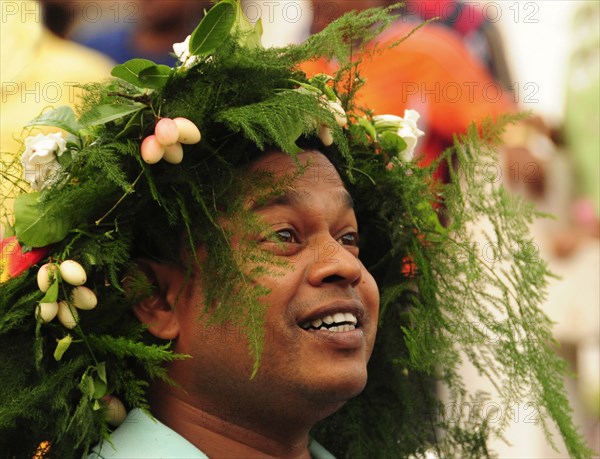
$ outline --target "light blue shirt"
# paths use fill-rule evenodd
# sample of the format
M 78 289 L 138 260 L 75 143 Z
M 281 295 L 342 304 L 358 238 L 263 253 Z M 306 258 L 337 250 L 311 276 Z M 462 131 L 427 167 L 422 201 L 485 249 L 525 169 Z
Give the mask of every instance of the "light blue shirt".
M 205 454 L 180 435 L 162 423 L 149 417 L 145 412 L 139 409 L 133 409 L 128 414 L 124 421 L 110 436 L 110 442 L 104 441 L 94 448 L 88 459 L 106 459 L 110 458 L 129 459 L 146 459 L 150 458 L 173 459 L 209 459 Z
M 209 459 L 205 454 L 180 435 L 162 423 L 149 417 L 146 413 L 139 409 L 132 409 L 123 422 L 110 436 L 110 442 L 104 441 L 94 448 L 88 459 L 107 459 L 111 458 L 128 459 Z M 311 439 L 309 443 L 309 451 L 312 459 L 336 459 L 318 443 Z

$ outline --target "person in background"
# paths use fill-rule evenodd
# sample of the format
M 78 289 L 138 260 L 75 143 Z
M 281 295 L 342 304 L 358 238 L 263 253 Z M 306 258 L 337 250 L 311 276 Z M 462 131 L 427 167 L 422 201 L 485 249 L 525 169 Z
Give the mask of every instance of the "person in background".
M 427 24 L 415 31 L 416 24 L 402 16 L 379 38 L 383 42 L 395 42 L 414 32 L 407 41 L 365 60 L 358 69 L 360 77 L 367 81 L 361 91 L 359 102 L 373 109 L 375 113 L 401 113 L 410 106 L 419 111 L 426 136 L 416 154 L 421 157 L 421 165 L 428 165 L 437 159 L 443 151 L 453 145 L 454 136 L 464 134 L 472 123 L 479 124 L 488 118 L 496 119 L 504 114 L 517 112 L 517 106 L 510 92 L 494 79 L 484 62 L 473 56 L 461 38 L 447 27 L 435 22 Z M 525 188 L 526 193 L 534 198 L 544 193 L 546 164 L 538 158 L 527 144 L 532 132 L 539 132 L 537 117 L 508 125 L 503 140 L 497 178 L 506 180 L 506 185 L 520 192 Z M 313 34 L 330 22 L 349 10 L 361 10 L 375 6 L 390 6 L 390 0 L 371 0 L 350 2 L 314 0 Z M 526 167 L 530 173 L 528 183 L 520 184 L 507 180 L 509 166 L 516 164 L 519 169 Z M 336 63 L 318 61 L 305 64 L 304 70 L 309 74 L 331 72 Z M 446 163 L 441 163 L 435 175 L 438 180 L 449 181 L 449 171 Z
M 516 111 L 515 105 L 507 93 L 496 83 L 483 64 L 473 57 L 455 33 L 438 24 L 428 24 L 415 32 L 406 42 L 385 51 L 362 63 L 358 74 L 367 81 L 358 102 L 373 109 L 375 113 L 403 113 L 405 109 L 411 107 L 419 111 L 426 136 L 420 153 L 423 165 L 427 165 L 434 161 L 444 150 L 452 145 L 454 135 L 465 133 L 472 122 L 479 123 L 487 117 L 497 117 L 504 113 Z M 365 9 L 369 7 L 387 5 L 386 1 L 351 2 L 316 0 L 313 32 L 319 31 L 331 20 L 351 9 Z M 381 38 L 382 42 L 392 42 L 406 36 L 415 28 L 416 24 L 400 19 L 388 29 Z M 335 64 L 320 61 L 306 64 L 307 73 L 330 73 Z M 444 181 L 448 180 L 449 172 L 443 165 L 437 175 Z M 330 15 L 320 14 L 326 7 Z
M 76 17 L 78 17 L 81 11 L 79 2 L 70 2 L 62 0 L 39 0 L 41 5 L 43 22 L 50 31 L 59 37 L 67 39 L 74 25 Z
M 560 210 L 566 213 L 564 218 L 568 223 L 554 234 L 554 254 L 563 259 L 572 258 L 588 241 L 600 238 L 600 128 L 600 110 L 598 102 L 600 95 L 600 65 L 598 59 L 600 48 L 600 34 L 597 29 L 600 16 L 600 4 L 586 3 L 576 9 L 572 24 L 573 40 L 572 50 L 567 71 L 566 101 L 564 122 L 559 132 L 565 153 L 566 163 L 561 176 L 568 189 L 566 199 Z
M 113 62 L 101 54 L 69 41 L 61 38 L 50 30 L 42 21 L 42 9 L 37 1 L 29 0 L 18 2 L 0 1 L 4 17 L 0 32 L 0 78 L 2 82 L 0 113 L 0 151 L 5 154 L 19 150 L 20 142 L 23 126 L 36 117 L 48 106 L 77 105 L 83 93 L 79 86 L 87 83 L 99 81 L 109 77 Z
M 502 37 L 497 27 L 478 2 L 466 2 L 454 0 L 411 0 L 406 2 L 403 12 L 407 19 L 419 22 L 437 18 L 436 23 L 442 25 L 455 32 L 460 38 L 470 52 L 484 64 L 495 80 L 501 84 L 505 90 L 510 90 L 513 83 L 510 70 L 506 60 Z
M 84 25 L 77 30 L 72 37 L 75 41 L 104 53 L 118 63 L 122 63 L 133 58 L 146 58 L 156 63 L 173 66 L 176 61 L 172 47 L 173 43 L 182 42 L 202 17 L 204 10 L 210 7 L 211 2 L 206 0 L 200 1 L 178 0 L 139 0 L 136 4 L 136 17 L 129 21 L 117 21 L 98 31 L 91 31 Z

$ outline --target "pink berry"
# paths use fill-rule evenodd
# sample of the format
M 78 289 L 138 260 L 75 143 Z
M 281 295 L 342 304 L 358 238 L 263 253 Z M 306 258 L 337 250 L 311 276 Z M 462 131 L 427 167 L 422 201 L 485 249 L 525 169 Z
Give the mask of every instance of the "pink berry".
M 161 160 L 165 152 L 165 148 L 158 140 L 155 135 L 150 135 L 144 139 L 141 145 L 141 154 L 142 158 L 146 163 L 150 164 L 154 164 Z
M 155 134 L 158 141 L 160 143 L 164 146 L 174 145 L 178 140 L 179 134 L 178 126 L 172 119 L 168 118 L 163 118 L 158 121 L 155 127 Z

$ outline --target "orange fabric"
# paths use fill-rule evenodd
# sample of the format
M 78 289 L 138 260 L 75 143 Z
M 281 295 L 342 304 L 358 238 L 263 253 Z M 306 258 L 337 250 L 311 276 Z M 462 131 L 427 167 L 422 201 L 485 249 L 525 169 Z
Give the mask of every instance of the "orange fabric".
M 418 126 L 426 132 L 425 142 L 420 141 L 422 152 L 426 158 L 424 162 L 428 163 L 452 143 L 453 134 L 464 133 L 472 122 L 478 123 L 488 116 L 496 117 L 515 108 L 508 93 L 502 91 L 500 85 L 494 82 L 484 66 L 472 57 L 459 39 L 451 32 L 440 26 L 429 24 L 416 31 L 413 35 L 394 48 L 383 51 L 363 60 L 359 68 L 360 76 L 366 79 L 366 83 L 358 94 L 358 105 L 368 107 L 377 114 L 395 114 L 402 117 L 406 108 L 416 109 L 422 115 Z M 413 28 L 413 24 L 397 23 L 388 30 L 381 39 L 386 42 L 397 40 L 408 34 Z M 309 76 L 318 72 L 331 73 L 334 67 L 331 63 L 311 62 L 304 65 L 303 69 Z

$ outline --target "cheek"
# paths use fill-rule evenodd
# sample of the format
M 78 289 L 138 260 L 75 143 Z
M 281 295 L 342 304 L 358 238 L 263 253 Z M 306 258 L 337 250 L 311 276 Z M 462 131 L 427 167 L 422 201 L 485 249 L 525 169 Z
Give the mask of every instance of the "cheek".
M 289 312 L 288 310 L 294 298 L 297 294 L 303 281 L 304 271 L 299 259 L 294 259 L 283 266 L 269 266 L 270 274 L 261 276 L 255 280 L 256 284 L 269 290 L 267 295 L 260 297 L 261 302 L 268 308 L 266 315 L 268 321 L 281 321 Z
M 368 323 L 369 325 L 366 332 L 368 334 L 369 354 L 373 346 L 378 326 L 378 320 L 380 300 L 379 289 L 372 275 L 365 269 L 363 272 L 361 283 L 359 290 L 361 298 L 367 310 L 369 319 Z
M 361 294 L 363 301 L 370 314 L 372 314 L 376 320 L 379 312 L 380 297 L 378 287 L 374 278 L 363 266 L 363 272 L 361 282 Z

